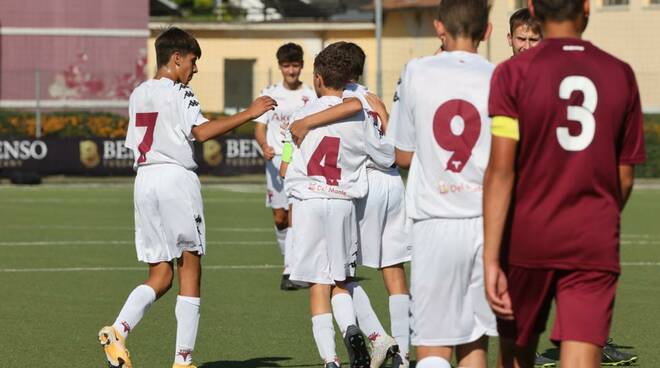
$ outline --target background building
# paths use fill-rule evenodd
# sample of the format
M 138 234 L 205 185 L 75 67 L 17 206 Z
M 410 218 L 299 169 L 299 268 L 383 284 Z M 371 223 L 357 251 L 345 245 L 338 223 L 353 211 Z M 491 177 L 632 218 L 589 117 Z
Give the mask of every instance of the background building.
M 288 8 L 269 7 L 273 1 L 239 0 L 234 5 L 246 5 L 246 19 L 268 20 L 264 22 L 199 22 L 152 19 L 149 25 L 150 33 L 148 55 L 150 76 L 154 72 L 155 56 L 152 44 L 159 31 L 169 25 L 176 25 L 191 31 L 199 38 L 204 57 L 199 61 L 200 73 L 191 83 L 206 110 L 231 112 L 246 105 L 263 87 L 280 79 L 275 54 L 278 47 L 285 42 L 296 42 L 304 47 L 306 67 L 303 72 L 303 80 L 309 83 L 311 79 L 313 57 L 327 44 L 340 40 L 354 41 L 365 50 L 367 57 L 363 82 L 373 90 L 376 86 L 376 46 L 374 18 L 370 1 L 319 0 L 326 13 L 312 7 L 296 8 L 293 0 Z M 592 14 L 585 38 L 631 64 L 637 75 L 645 112 L 660 112 L 660 52 L 654 45 L 660 28 L 660 0 L 592 0 Z M 391 100 L 401 67 L 412 58 L 433 54 L 439 46 L 432 24 L 438 0 L 383 0 L 384 11 L 382 49 L 382 65 L 383 99 Z M 509 16 L 517 9 L 526 4 L 526 0 L 494 0 L 491 16 L 493 31 L 491 38 L 481 46 L 480 53 L 496 64 L 512 55 L 506 40 Z M 332 4 L 343 3 L 343 8 L 332 10 Z

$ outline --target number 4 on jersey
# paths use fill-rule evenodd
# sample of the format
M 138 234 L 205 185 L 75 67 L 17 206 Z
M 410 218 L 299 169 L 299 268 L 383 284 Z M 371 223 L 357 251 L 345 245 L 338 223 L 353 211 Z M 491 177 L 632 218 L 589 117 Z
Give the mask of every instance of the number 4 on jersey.
M 136 113 L 136 127 L 147 127 L 146 131 L 142 141 L 139 145 L 138 148 L 140 155 L 137 162 L 142 163 L 146 161 L 146 153 L 150 151 L 153 143 L 153 139 L 156 122 L 157 120 L 158 112 L 150 112 L 148 113 Z
M 335 137 L 325 136 L 321 141 L 309 160 L 307 167 L 307 172 L 308 176 L 323 176 L 326 180 L 327 185 L 336 186 L 341 178 L 341 168 L 337 167 L 338 156 L 340 143 L 340 138 Z

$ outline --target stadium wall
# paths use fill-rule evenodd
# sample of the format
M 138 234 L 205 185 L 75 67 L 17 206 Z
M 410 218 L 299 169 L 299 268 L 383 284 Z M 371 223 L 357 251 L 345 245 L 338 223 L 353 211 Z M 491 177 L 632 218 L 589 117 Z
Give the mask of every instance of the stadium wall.
M 128 97 L 133 88 L 145 79 L 146 51 L 145 45 L 148 35 L 148 0 L 48 0 L 25 0 L 21 1 L 0 1 L 0 108 L 11 109 L 35 109 L 38 101 L 42 109 L 74 108 L 119 110 L 124 113 Z M 40 85 L 37 92 L 37 79 Z

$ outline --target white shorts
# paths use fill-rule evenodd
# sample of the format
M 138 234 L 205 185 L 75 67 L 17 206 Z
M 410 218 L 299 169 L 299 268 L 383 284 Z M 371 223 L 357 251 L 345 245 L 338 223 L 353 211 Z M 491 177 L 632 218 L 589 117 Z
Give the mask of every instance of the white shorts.
M 135 181 L 134 190 L 135 240 L 138 260 L 149 263 L 168 261 L 181 257 L 182 251 L 190 251 L 205 254 L 205 221 L 199 180 L 195 172 L 174 164 L 157 164 L 139 167 Z
M 281 155 L 275 155 L 272 160 L 266 160 L 265 169 L 266 167 L 266 206 L 275 209 L 288 209 L 288 202 L 287 195 L 284 189 L 284 181 L 279 174 L 281 159 Z
M 472 342 L 484 335 L 497 336 L 495 317 L 487 303 L 484 290 L 482 253 L 483 249 L 483 219 L 480 217 L 468 219 L 436 219 L 414 222 L 412 229 L 413 246 L 411 268 L 411 300 L 412 328 L 411 343 L 416 346 L 453 346 Z
M 359 224 L 359 241 L 358 264 L 377 269 L 410 261 L 411 257 L 411 244 L 406 232 L 405 191 L 403 182 L 397 171 L 384 172 L 377 170 L 368 170 L 369 191 L 367 196 L 356 201 L 356 211 Z
M 334 285 L 336 281 L 343 281 L 355 275 L 357 246 L 356 221 L 353 201 L 336 199 L 309 199 L 307 200 L 295 200 L 292 209 L 292 221 L 294 225 L 290 279 L 313 283 Z

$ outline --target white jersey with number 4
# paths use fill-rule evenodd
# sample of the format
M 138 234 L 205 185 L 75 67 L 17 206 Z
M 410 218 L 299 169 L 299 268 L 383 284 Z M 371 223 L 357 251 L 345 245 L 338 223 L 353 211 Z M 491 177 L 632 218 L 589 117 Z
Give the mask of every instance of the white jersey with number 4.
M 488 100 L 490 79 L 495 66 L 477 54 L 455 51 L 413 60 L 407 65 L 398 89 L 396 104 L 388 132 L 398 149 L 414 153 L 411 165 L 408 190 L 419 194 L 407 202 L 408 215 L 415 220 L 435 218 L 466 218 L 482 216 L 483 177 L 488 162 L 490 147 L 490 119 L 488 113 Z
M 285 183 L 287 194 L 299 199 L 327 198 L 342 199 L 362 198 L 368 191 L 366 164 L 368 156 L 381 166 L 393 165 L 393 157 L 382 153 L 382 145 L 386 144 L 375 126 L 368 121 L 364 112 L 360 112 L 353 117 L 311 130 L 307 135 L 299 148 L 294 151 L 291 165 L 288 169 Z M 342 102 L 341 98 L 334 96 L 324 96 L 306 106 L 294 114 L 294 120 L 325 110 Z
M 282 155 L 282 150 L 284 137 L 281 125 L 293 122 L 291 118 L 294 112 L 317 98 L 314 90 L 303 83 L 297 90 L 291 90 L 284 87 L 283 82 L 281 82 L 270 86 L 261 91 L 260 96 L 269 96 L 277 102 L 275 109 L 267 112 L 255 120 L 257 123 L 266 124 L 267 128 L 266 136 L 267 140 L 267 144 L 273 148 L 276 155 Z
M 161 164 L 176 164 L 193 171 L 197 166 L 194 160 L 192 140 L 194 141 L 191 131 L 193 127 L 208 121 L 201 113 L 200 105 L 190 87 L 166 78 L 148 80 L 139 85 L 131 94 L 129 102 L 129 122 L 125 146 L 132 150 L 135 156 L 134 169 L 144 165 Z

